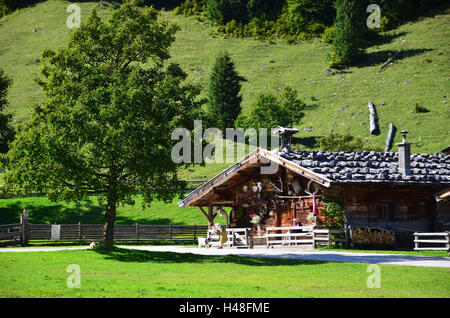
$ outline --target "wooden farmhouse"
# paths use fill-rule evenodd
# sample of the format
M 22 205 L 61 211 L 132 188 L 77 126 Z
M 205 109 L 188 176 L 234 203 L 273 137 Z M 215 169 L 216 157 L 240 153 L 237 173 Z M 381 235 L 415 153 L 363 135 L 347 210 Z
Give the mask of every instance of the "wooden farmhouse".
M 406 132 L 402 143 L 397 144 L 399 152 L 381 152 L 369 151 L 355 152 L 291 151 L 285 135 L 281 137 L 285 143 L 281 150 L 271 151 L 259 148 L 215 177 L 201 185 L 179 202 L 180 207 L 197 206 L 208 220 L 210 225 L 216 222 L 225 223 L 230 227 L 252 227 L 254 236 L 264 236 L 266 227 L 289 227 L 297 222 L 303 226 L 321 227 L 320 211 L 331 201 L 337 201 L 343 206 L 347 228 L 358 227 L 389 229 L 402 229 L 414 231 L 448 231 L 450 223 L 450 201 L 437 199 L 436 195 L 447 193 L 450 186 L 450 156 L 444 153 L 428 154 L 410 154 L 410 143 L 406 142 Z M 260 224 L 250 223 L 256 214 Z M 218 215 L 226 215 L 226 219 L 219 217 L 215 220 Z M 268 169 L 274 165 L 277 169 Z

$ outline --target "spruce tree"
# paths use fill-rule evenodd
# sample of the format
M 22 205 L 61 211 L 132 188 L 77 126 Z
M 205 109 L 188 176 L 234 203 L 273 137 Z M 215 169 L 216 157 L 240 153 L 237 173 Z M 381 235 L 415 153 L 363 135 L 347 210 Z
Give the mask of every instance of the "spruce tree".
M 336 12 L 335 29 L 335 37 L 333 43 L 333 53 L 331 59 L 332 66 L 349 66 L 355 63 L 358 58 L 363 54 L 363 36 L 365 28 L 365 12 L 364 7 L 365 1 L 357 0 L 336 0 L 335 3 Z
M 234 127 L 234 122 L 241 111 L 242 96 L 240 94 L 241 86 L 241 82 L 246 80 L 238 74 L 229 54 L 226 52 L 220 54 L 217 58 L 212 70 L 209 84 L 208 101 L 209 99 L 207 112 L 210 122 L 208 123 L 211 127 L 215 127 L 225 131 L 226 128 Z

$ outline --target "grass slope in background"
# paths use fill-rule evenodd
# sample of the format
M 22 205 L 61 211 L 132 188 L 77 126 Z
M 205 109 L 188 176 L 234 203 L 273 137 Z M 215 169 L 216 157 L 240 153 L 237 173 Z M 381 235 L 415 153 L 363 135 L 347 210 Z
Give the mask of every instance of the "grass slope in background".
M 329 46 L 317 40 L 290 45 L 282 41 L 268 43 L 250 39 L 225 38 L 213 35 L 212 28 L 190 17 L 177 16 L 171 12 L 162 12 L 162 19 L 179 24 L 182 28 L 172 49 L 173 60 L 179 62 L 190 75 L 191 80 L 202 84 L 205 93 L 211 67 L 219 51 L 229 50 L 240 73 L 249 80 L 243 84 L 243 105 L 246 110 L 260 92 L 273 92 L 287 84 L 296 88 L 303 99 L 310 105 L 301 128 L 313 126 L 312 132 L 302 132 L 298 134 L 307 149 L 315 148 L 314 143 L 318 137 L 328 134 L 332 126 L 335 133 L 348 133 L 366 138 L 369 145 L 383 147 L 389 123 L 393 123 L 401 130 L 410 130 L 409 140 L 415 142 L 412 152 L 437 152 L 450 144 L 450 133 L 449 129 L 450 111 L 447 101 L 449 90 L 449 61 L 450 28 L 449 9 L 432 17 L 424 18 L 417 22 L 405 24 L 393 31 L 383 34 L 381 41 L 367 49 L 368 55 L 361 65 L 332 76 L 326 74 Z M 10 14 L 0 20 L 0 64 L 14 81 L 9 97 L 18 120 L 26 120 L 29 116 L 28 106 L 39 101 L 42 94 L 32 79 L 37 76 L 42 65 L 40 54 L 43 49 L 64 47 L 69 30 L 65 22 L 70 13 L 65 12 L 69 2 L 49 0 Z M 368 111 L 367 104 L 370 100 L 377 106 L 381 131 L 380 136 L 370 136 L 368 132 Z M 378 73 L 380 65 L 397 51 L 401 52 L 395 64 Z M 81 2 L 82 20 L 87 17 L 96 2 Z M 416 102 L 428 109 L 429 113 L 413 113 Z M 108 15 L 110 8 L 101 10 L 101 15 Z M 342 111 L 337 111 L 343 105 L 349 105 Z M 398 133 L 395 142 L 401 139 Z
M 367 271 L 368 264 L 306 261 L 225 256 L 221 257 L 116 249 L 112 253 L 104 254 L 90 250 L 77 251 L 2 253 L 0 260 L 2 271 L 0 278 L 0 297 L 170 297 L 174 298 L 197 297 L 224 297 L 233 298 L 256 297 L 444 297 L 450 297 L 450 270 L 442 268 L 425 268 L 417 267 L 380 265 L 381 283 L 380 288 L 367 288 L 366 281 L 372 273 Z M 81 274 L 81 288 L 68 288 L 66 282 L 69 275 L 66 271 L 68 264 L 76 264 L 80 266 Z

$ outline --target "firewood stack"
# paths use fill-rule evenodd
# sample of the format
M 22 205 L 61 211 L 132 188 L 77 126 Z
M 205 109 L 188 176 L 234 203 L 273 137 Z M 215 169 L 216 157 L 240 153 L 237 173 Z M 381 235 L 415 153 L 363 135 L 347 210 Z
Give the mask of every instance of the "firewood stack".
M 379 229 L 359 228 L 355 228 L 352 232 L 352 238 L 354 247 L 365 248 L 393 248 L 395 245 L 395 235 L 393 231 L 383 230 Z

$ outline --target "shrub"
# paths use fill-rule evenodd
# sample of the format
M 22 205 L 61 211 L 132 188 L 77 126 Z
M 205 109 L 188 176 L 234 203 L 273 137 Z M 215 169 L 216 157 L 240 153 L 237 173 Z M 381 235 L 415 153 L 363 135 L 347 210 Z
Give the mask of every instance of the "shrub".
M 268 0 L 249 0 L 247 6 L 248 18 L 250 20 L 254 18 L 258 18 L 264 20 L 271 20 L 276 19 L 279 15 L 285 3 L 284 1 L 276 0 L 278 1 Z
M 322 41 L 329 44 L 332 44 L 333 40 L 335 36 L 335 30 L 334 26 L 330 26 L 332 27 L 326 27 L 322 35 Z
M 259 95 L 250 110 L 248 114 L 243 114 L 239 115 L 235 123 L 235 127 L 245 128 L 243 129 L 252 128 L 266 128 L 270 129 L 279 126 L 291 126 L 300 122 L 304 115 L 303 112 L 305 105 L 297 96 L 297 91 L 289 87 L 285 87 L 277 96 L 267 93 Z
M 327 228 L 342 228 L 344 225 L 344 208 L 339 203 L 335 202 L 329 202 L 323 210 L 322 208 L 319 214 L 319 219 L 322 225 Z
M 232 20 L 236 20 L 238 22 L 244 22 L 248 21 L 247 6 L 247 0 L 207 0 L 207 15 L 210 20 L 214 23 L 223 25 L 227 23 Z
M 199 16 L 203 14 L 206 10 L 206 0 L 186 0 L 179 5 L 174 11 L 177 14 L 182 14 L 186 16 Z
M 360 151 L 364 150 L 364 144 L 362 139 L 358 137 L 353 137 L 349 135 L 330 134 L 325 137 L 319 138 L 318 143 L 321 150 L 326 151 L 332 151 L 336 152 L 341 151 Z

